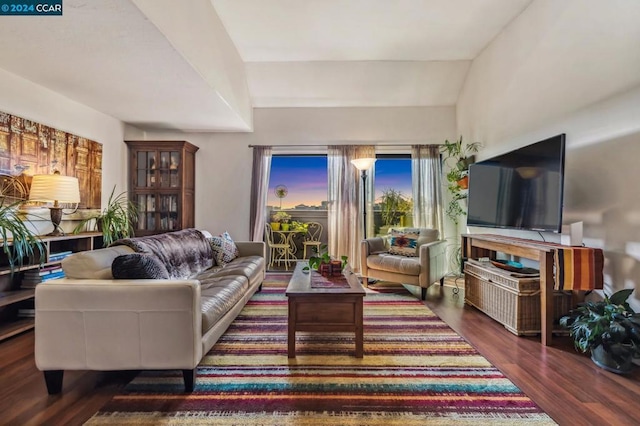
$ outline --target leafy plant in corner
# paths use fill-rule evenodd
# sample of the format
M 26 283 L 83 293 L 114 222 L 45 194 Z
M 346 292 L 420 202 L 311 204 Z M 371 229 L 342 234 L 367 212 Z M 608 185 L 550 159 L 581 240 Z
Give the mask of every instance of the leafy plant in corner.
M 590 350 L 592 360 L 599 366 L 609 371 L 617 373 L 626 373 L 632 370 L 633 364 L 633 359 L 640 357 L 640 314 L 634 312 L 626 300 L 635 289 L 623 289 L 610 296 L 605 295 L 604 301 L 590 301 L 580 304 L 566 316 L 560 319 L 561 326 L 570 329 L 570 334 L 573 339 L 576 349 L 586 353 Z
M 311 269 L 318 270 L 321 264 L 329 264 L 332 259 L 327 250 L 327 245 L 322 245 L 319 250 L 314 249 L 316 255 L 309 258 L 308 262 L 308 266 L 303 267 L 303 271 L 308 271 Z M 341 267 L 343 268 L 347 265 L 348 261 L 348 256 L 341 256 Z
M 87 218 L 81 221 L 74 230 L 75 235 L 85 229 L 86 225 L 89 221 L 94 220 L 98 229 L 103 235 L 103 244 L 106 248 L 115 241 L 122 238 L 126 238 L 134 235 L 134 229 L 133 225 L 137 222 L 138 214 L 137 206 L 128 199 L 125 191 L 115 195 L 115 185 L 108 199 L 107 205 L 99 215 Z
M 443 156 L 443 160 L 450 168 L 446 174 L 447 184 L 447 188 L 452 196 L 446 211 L 447 216 L 457 225 L 459 222 L 459 217 L 467 214 L 459 205 L 459 201 L 466 198 L 466 194 L 461 191 L 466 188 L 466 181 L 468 173 L 469 165 L 473 163 L 475 155 L 479 150 L 482 145 L 478 142 L 474 142 L 469 144 L 463 145 L 462 135 L 458 140 L 452 142 L 445 140 L 444 144 L 440 146 L 440 151 Z
M 43 263 L 45 250 L 44 245 L 38 236 L 26 226 L 25 221 L 29 222 L 28 219 L 21 218 L 18 208 L 22 201 L 17 202 L 5 205 L 4 202 L 0 203 L 0 233 L 2 248 L 8 260 L 10 269 L 12 275 L 22 267 L 25 259 L 28 259 L 30 263 L 36 263 L 33 261 L 37 258 L 39 263 Z

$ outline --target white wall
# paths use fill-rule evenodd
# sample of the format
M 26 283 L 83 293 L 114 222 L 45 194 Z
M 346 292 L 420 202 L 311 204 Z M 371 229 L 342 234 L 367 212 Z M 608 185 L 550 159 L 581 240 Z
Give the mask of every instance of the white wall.
M 0 69 L 0 110 L 7 113 L 35 121 L 80 136 L 85 137 L 103 144 L 102 185 L 102 205 L 106 204 L 107 199 L 114 185 L 120 190 L 125 190 L 127 186 L 126 171 L 126 146 L 123 142 L 124 126 L 121 121 L 62 96 L 54 92 L 15 75 Z
M 518 18 L 474 61 L 457 105 L 457 130 L 468 140 L 478 140 L 485 145 L 478 158 L 483 159 L 561 133 L 567 133 L 564 219 L 566 223 L 583 220 L 585 244 L 605 249 L 605 291 L 609 294 L 620 288 L 640 288 L 640 204 L 636 184 L 640 179 L 640 170 L 636 165 L 640 152 L 640 50 L 636 47 L 640 36 L 640 2 L 619 0 L 609 2 L 568 0 L 560 2 L 537 0 Z M 640 310 L 640 289 L 632 297 L 632 305 Z M 539 238 L 537 234 L 517 233 L 520 237 Z M 558 241 L 558 236 L 549 234 L 545 238 Z
M 301 145 L 363 143 L 405 144 L 414 143 L 434 144 L 455 136 L 455 115 L 453 107 L 432 107 L 408 108 L 305 108 L 255 109 L 254 114 L 254 133 L 206 133 L 144 132 L 131 128 L 126 128 L 125 139 L 168 140 L 188 140 L 200 148 L 196 156 L 196 226 L 217 233 L 228 230 L 236 240 L 248 239 L 252 152 L 248 145 L 275 145 L 290 144 Z

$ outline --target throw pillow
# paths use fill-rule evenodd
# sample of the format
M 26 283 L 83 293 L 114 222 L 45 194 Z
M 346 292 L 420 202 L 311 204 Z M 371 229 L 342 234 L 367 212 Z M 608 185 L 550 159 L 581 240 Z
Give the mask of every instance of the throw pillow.
M 392 231 L 391 236 L 389 252 L 391 254 L 400 255 L 410 257 L 417 257 L 417 252 L 416 250 L 419 233 L 413 232 L 408 232 Z
M 133 253 L 117 256 L 113 262 L 111 268 L 114 279 L 169 279 L 170 277 L 167 269 L 165 265 L 161 263 L 159 259 L 152 255 L 139 253 Z
M 214 260 L 216 261 L 217 265 L 222 266 L 232 261 L 239 256 L 239 251 L 229 233 L 225 231 L 222 235 L 210 238 L 210 242 L 213 253 Z

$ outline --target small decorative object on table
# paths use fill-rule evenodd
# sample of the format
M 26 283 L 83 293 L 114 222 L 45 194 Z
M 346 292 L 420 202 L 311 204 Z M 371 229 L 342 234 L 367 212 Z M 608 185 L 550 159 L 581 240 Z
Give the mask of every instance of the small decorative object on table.
M 331 275 L 332 273 L 331 263 L 322 263 L 318 265 L 318 271 L 322 276 L 326 277 Z
M 341 275 L 342 270 L 347 264 L 348 260 L 348 256 L 341 256 L 341 260 L 332 259 L 327 250 L 327 245 L 321 245 L 319 254 L 316 250 L 316 255 L 309 258 L 308 266 L 304 266 L 303 270 L 317 270 L 322 276 L 331 276 L 334 269 L 337 270 L 337 275 Z
M 342 262 L 341 260 L 331 260 L 330 263 L 331 269 L 331 273 L 334 277 L 338 277 L 342 275 L 342 271 L 343 267 Z

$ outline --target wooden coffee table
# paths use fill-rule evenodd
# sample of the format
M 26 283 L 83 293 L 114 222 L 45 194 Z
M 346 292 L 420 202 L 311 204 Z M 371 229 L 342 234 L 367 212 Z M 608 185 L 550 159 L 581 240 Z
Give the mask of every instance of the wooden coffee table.
M 308 264 L 304 262 L 298 262 L 286 291 L 288 299 L 288 358 L 295 358 L 295 331 L 328 332 L 355 332 L 355 357 L 363 358 L 363 299 L 365 291 L 356 275 L 348 267 L 342 272 L 349 286 L 345 288 L 339 287 L 311 288 L 311 275 L 318 272 L 305 273 L 301 270 Z

